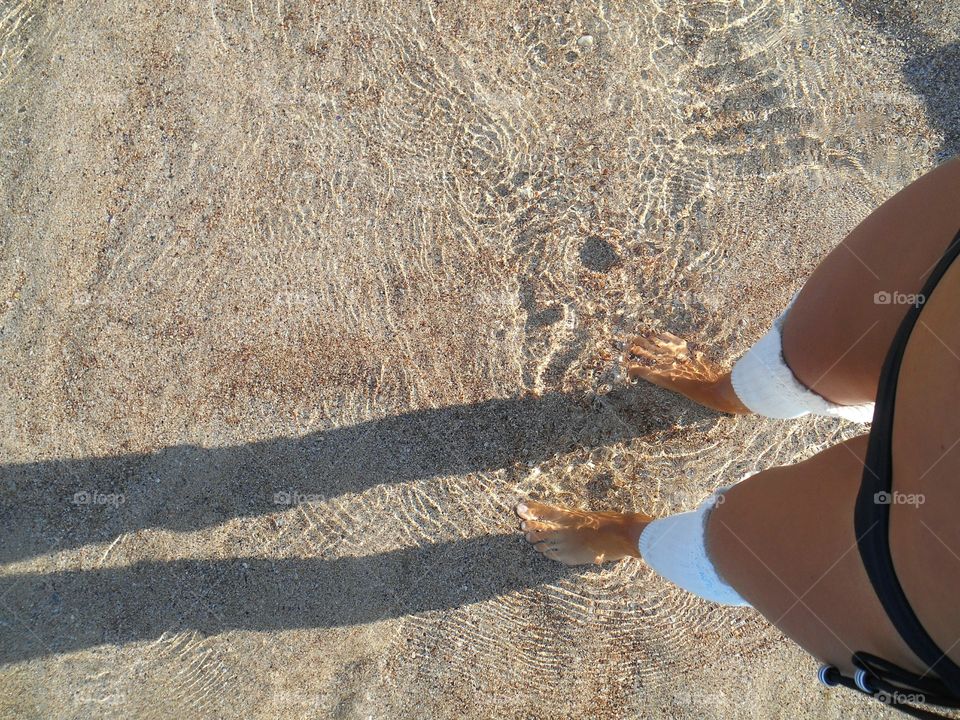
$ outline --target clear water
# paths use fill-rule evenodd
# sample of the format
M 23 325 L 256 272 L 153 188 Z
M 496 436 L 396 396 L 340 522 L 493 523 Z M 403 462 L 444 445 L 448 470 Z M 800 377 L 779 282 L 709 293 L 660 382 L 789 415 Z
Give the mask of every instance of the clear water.
M 627 385 L 618 359 L 626 337 L 642 329 L 670 329 L 729 364 L 761 334 L 822 256 L 880 201 L 929 167 L 951 145 L 948 112 L 918 60 L 951 43 L 952 9 L 933 5 L 902 43 L 894 10 L 796 1 L 610 4 L 208 3 L 167 10 L 153 6 L 8 3 L 0 8 L 0 183 L 9 212 L 2 220 L 5 523 L 11 528 L 3 565 L 4 680 L 13 717 L 303 717 L 764 716 L 770 682 L 801 698 L 797 713 L 819 714 L 809 662 L 754 613 L 713 607 L 667 585 L 638 562 L 567 572 L 532 553 L 515 534 L 511 507 L 522 496 L 599 509 L 640 509 L 656 515 L 693 508 L 708 492 L 753 470 L 793 461 L 860 430 L 824 420 L 789 423 L 716 417 L 651 387 Z M 73 502 L 84 491 L 94 498 L 123 494 L 123 503 Z

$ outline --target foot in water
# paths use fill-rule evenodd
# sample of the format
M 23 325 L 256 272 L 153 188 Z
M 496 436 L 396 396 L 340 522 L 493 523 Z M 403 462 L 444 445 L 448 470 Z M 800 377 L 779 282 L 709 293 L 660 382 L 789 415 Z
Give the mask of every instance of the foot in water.
M 686 342 L 670 333 L 665 332 L 635 338 L 631 341 L 626 360 L 627 375 L 631 379 L 643 379 L 656 385 L 680 394 L 702 405 L 718 411 L 734 414 L 745 414 L 751 412 L 738 399 L 733 389 L 729 372 L 712 363 L 699 351 L 691 351 Z
M 638 542 L 641 531 L 653 519 L 641 513 L 589 512 L 550 506 L 529 500 L 516 506 L 516 512 L 522 520 L 520 527 L 526 534 L 526 538 L 540 554 L 568 565 L 600 563 L 618 560 L 627 557 L 639 557 Z

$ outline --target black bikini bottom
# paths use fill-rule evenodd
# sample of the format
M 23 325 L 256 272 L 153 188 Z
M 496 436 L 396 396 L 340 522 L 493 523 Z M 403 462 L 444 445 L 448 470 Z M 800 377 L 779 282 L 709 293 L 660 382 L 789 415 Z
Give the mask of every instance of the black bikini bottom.
M 861 558 L 872 585 L 892 623 L 908 646 L 930 669 L 921 677 L 868 653 L 855 653 L 852 659 L 858 670 L 853 678 L 842 677 L 835 667 L 821 668 L 820 679 L 830 685 L 842 684 L 873 696 L 915 717 L 942 717 L 913 706 L 916 702 L 960 708 L 960 669 L 932 639 L 917 617 L 896 575 L 889 546 L 890 509 L 893 490 L 892 465 L 892 437 L 897 384 L 905 350 L 912 331 L 919 319 L 925 301 L 930 298 L 940 280 L 960 253 L 959 231 L 929 277 L 917 302 L 911 307 L 899 328 L 885 360 L 880 380 L 861 484 L 855 507 L 855 529 Z

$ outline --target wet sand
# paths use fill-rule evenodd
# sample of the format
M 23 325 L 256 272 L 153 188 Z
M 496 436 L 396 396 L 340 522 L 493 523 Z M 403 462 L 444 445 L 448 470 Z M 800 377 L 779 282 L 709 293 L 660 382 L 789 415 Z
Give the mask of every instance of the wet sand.
M 657 515 L 693 508 L 709 492 L 754 470 L 796 461 L 863 428 L 822 418 L 788 422 L 718 416 L 650 386 L 628 384 L 619 360 L 625 338 L 640 330 L 670 330 L 729 365 L 762 334 L 822 257 L 879 202 L 959 148 L 957 4 L 793 1 L 635 4 L 485 3 L 45 3 L 15 0 L 0 6 L 0 310 L 2 542 L 0 580 L 0 717 L 661 718 L 876 717 L 877 706 L 815 684 L 816 664 L 752 610 L 719 608 L 676 590 L 635 560 L 600 568 L 562 568 L 533 553 L 515 532 L 514 503 L 525 496 L 592 509 L 634 509 Z

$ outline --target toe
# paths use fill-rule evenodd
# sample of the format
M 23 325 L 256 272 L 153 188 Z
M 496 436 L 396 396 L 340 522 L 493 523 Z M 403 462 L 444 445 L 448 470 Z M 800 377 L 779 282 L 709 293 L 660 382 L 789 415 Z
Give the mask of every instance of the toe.
M 535 503 L 528 502 L 524 503 L 522 502 L 516 505 L 515 510 L 518 516 L 526 520 L 532 520 L 536 518 L 530 506 Z
M 520 523 L 521 530 L 528 531 L 544 531 L 552 529 L 553 525 L 543 522 L 532 520 L 527 520 Z
M 657 332 L 645 337 L 641 336 L 633 339 L 630 345 L 630 353 L 637 358 L 655 362 L 671 359 L 678 359 L 682 360 L 687 357 L 689 350 L 687 342 L 669 332 Z
M 551 537 L 551 533 L 543 531 L 534 531 L 532 532 L 527 532 L 525 536 L 528 542 L 535 544 L 547 541 Z
M 669 346 L 672 349 L 687 350 L 687 342 L 681 338 L 667 331 L 663 331 L 658 334 L 656 341 L 661 344 Z
M 658 348 L 649 338 L 639 336 L 631 339 L 629 350 L 630 354 L 639 357 L 647 357 L 657 352 Z
M 648 367 L 636 362 L 629 362 L 626 369 L 628 378 L 633 379 L 642 379 L 650 377 L 654 372 Z
M 533 501 L 527 501 L 516 506 L 516 511 L 519 516 L 525 520 L 537 520 L 544 519 L 551 510 L 549 506 Z
M 526 504 L 529 514 L 520 516 L 530 520 L 536 520 L 548 522 L 562 522 L 566 517 L 570 515 L 570 512 L 562 508 L 547 505 L 529 500 Z
M 534 549 L 538 552 L 548 557 L 554 557 L 558 551 L 558 548 L 547 541 L 533 544 Z

